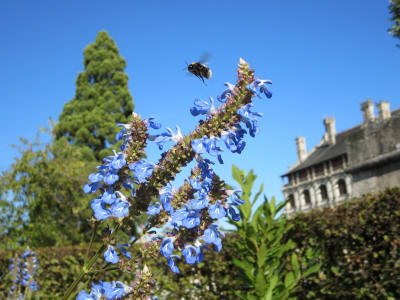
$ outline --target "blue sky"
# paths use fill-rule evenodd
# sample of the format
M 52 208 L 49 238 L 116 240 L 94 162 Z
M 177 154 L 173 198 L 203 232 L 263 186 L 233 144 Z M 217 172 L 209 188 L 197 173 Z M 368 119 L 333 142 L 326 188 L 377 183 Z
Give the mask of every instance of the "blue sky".
M 222 0 L 184 1 L 1 1 L 0 8 L 1 63 L 0 82 L 0 170 L 8 169 L 18 152 L 9 145 L 17 144 L 20 136 L 32 140 L 39 126 L 47 126 L 49 117 L 56 120 L 66 102 L 74 97 L 76 75 L 83 70 L 83 49 L 94 41 L 98 31 L 106 30 L 115 41 L 128 64 L 129 86 L 135 102 L 135 111 L 144 117 L 155 116 L 164 126 L 173 127 L 179 124 L 185 134 L 199 121 L 190 115 L 189 110 L 195 98 L 215 97 L 222 91 L 224 81 L 235 82 L 238 57 L 244 57 L 256 71 L 256 76 L 273 81 L 272 90 L 274 95 L 271 100 L 257 99 L 255 109 L 265 115 L 260 121 L 261 132 L 254 138 L 247 137 L 247 147 L 241 156 L 225 154 L 225 164 L 216 168 L 221 177 L 230 178 L 231 163 L 247 170 L 254 169 L 259 176 L 257 185 L 264 183 L 266 196 L 282 200 L 280 175 L 286 172 L 288 167 L 297 161 L 295 137 L 305 136 L 308 150 L 318 143 L 324 132 L 322 117 L 335 116 L 337 132 L 359 124 L 362 119 L 360 103 L 371 97 L 374 102 L 390 100 L 392 109 L 400 107 L 400 49 L 395 45 L 400 42 L 386 32 L 391 25 L 387 1 L 344 0 L 330 1 L 228 1 Z M 204 52 L 212 52 L 209 65 L 213 71 L 213 77 L 206 87 L 195 77 L 187 77 L 182 70 L 186 62 L 196 61 Z

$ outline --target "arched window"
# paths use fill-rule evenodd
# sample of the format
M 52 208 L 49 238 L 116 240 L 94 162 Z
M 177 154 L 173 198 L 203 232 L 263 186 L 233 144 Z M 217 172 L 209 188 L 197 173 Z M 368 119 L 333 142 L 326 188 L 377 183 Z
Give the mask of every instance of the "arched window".
M 320 186 L 320 192 L 322 200 L 328 200 L 328 198 L 327 189 L 325 185 L 324 184 Z
M 307 190 L 306 189 L 303 193 L 304 198 L 305 202 L 306 205 L 310 205 L 311 204 L 310 195 L 309 191 Z
M 296 207 L 294 197 L 293 193 L 292 195 L 291 193 L 288 197 L 289 202 L 292 209 L 295 209 Z
M 339 194 L 342 195 L 346 195 L 347 193 L 346 184 L 344 180 L 342 179 L 341 178 L 338 182 Z

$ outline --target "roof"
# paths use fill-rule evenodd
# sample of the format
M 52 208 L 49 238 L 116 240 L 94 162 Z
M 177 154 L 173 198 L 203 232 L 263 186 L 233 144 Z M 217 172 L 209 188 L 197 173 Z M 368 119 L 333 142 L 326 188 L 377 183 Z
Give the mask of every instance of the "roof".
M 346 154 L 346 141 L 348 136 L 358 131 L 362 128 L 361 124 L 336 134 L 336 141 L 333 145 L 323 141 L 308 153 L 306 160 L 301 163 L 296 164 L 286 173 L 280 176 L 286 176 L 293 173 L 298 171 L 323 162 L 345 154 Z M 400 117 L 400 107 L 390 112 L 392 117 Z

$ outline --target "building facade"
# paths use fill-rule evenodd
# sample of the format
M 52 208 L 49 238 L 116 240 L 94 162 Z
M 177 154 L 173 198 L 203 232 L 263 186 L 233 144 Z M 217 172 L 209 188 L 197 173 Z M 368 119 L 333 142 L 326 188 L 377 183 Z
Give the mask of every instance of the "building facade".
M 390 111 L 390 102 L 382 101 L 377 104 L 379 115 L 375 116 L 373 102 L 369 100 L 360 104 L 363 115 L 363 123 L 340 133 L 336 133 L 335 118 L 324 118 L 325 133 L 322 139 L 311 151 L 307 152 L 305 137 L 296 138 L 298 162 L 289 168 L 288 172 L 282 176 L 285 182 L 282 189 L 285 199 L 290 199 L 283 213 L 289 216 L 299 211 L 304 212 L 325 207 L 333 207 L 353 197 L 357 197 L 367 193 L 375 193 L 391 186 L 400 186 L 400 109 Z

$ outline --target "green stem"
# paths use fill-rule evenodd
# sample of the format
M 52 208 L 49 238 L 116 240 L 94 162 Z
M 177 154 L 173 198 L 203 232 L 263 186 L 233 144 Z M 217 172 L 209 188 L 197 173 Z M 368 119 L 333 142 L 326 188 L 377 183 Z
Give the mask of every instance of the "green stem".
M 71 295 L 81 280 L 82 280 L 83 276 L 87 274 L 90 270 L 100 255 L 106 248 L 106 243 L 102 243 L 104 244 L 99 248 L 91 259 L 83 266 L 82 270 L 78 276 L 72 284 L 70 285 L 62 299 L 64 300 L 68 300 Z M 110 241 L 114 235 L 119 229 L 121 224 L 117 223 L 114 230 L 110 235 Z
M 94 240 L 97 229 L 99 223 L 100 222 L 96 221 L 94 227 L 90 242 L 89 247 L 87 251 L 84 263 L 86 264 L 89 257 L 91 248 Z

